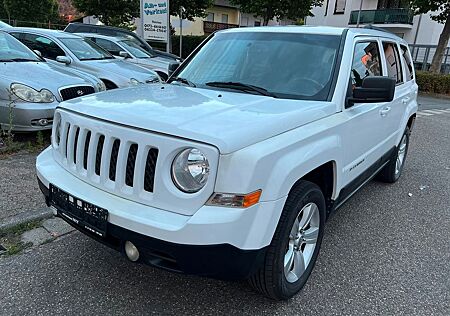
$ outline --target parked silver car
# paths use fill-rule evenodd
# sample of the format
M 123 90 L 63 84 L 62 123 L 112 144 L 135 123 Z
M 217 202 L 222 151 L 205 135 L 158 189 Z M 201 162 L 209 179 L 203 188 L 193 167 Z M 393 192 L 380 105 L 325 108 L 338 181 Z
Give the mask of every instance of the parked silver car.
M 94 42 L 117 58 L 154 70 L 163 80 L 167 80 L 168 76 L 168 69 L 171 62 L 170 60 L 156 55 L 152 55 L 140 46 L 134 38 L 120 37 L 112 37 L 98 34 L 88 33 L 79 33 L 77 34 Z
M 52 125 L 54 111 L 59 102 L 101 91 L 106 90 L 105 84 L 93 76 L 74 70 L 49 63 L 37 55 L 8 33 L 0 31 L 0 129 L 9 130 L 12 122 L 13 131 L 32 131 L 50 129 Z
M 93 42 L 80 36 L 60 31 L 34 28 L 12 28 L 7 31 L 33 50 L 37 50 L 49 61 L 56 62 L 64 64 L 68 67 L 77 69 L 94 75 L 102 80 L 105 84 L 107 89 L 111 89 L 136 85 L 143 83 L 151 83 L 160 82 L 160 78 L 154 71 L 116 59 L 114 56 Z

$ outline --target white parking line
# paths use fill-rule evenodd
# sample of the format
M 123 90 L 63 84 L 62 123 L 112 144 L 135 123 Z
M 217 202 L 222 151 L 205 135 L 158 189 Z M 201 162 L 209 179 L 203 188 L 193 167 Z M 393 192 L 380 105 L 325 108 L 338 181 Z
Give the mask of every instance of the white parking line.
M 435 115 L 450 114 L 450 109 L 429 109 L 425 110 L 421 110 L 417 112 L 417 117 L 426 117 Z

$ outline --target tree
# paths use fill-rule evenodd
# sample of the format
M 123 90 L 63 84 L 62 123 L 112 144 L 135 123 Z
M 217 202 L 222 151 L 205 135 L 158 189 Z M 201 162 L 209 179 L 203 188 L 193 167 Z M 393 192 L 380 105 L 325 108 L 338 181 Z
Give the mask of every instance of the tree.
M 82 12 L 87 15 L 93 15 L 106 25 L 123 26 L 129 26 L 129 25 L 133 19 L 140 16 L 140 0 L 72 0 L 74 7 L 80 12 Z M 186 10 L 183 16 L 183 18 L 191 20 L 195 17 L 201 16 L 205 16 L 206 9 L 214 4 L 214 0 L 170 0 L 170 14 L 174 16 L 178 16 L 182 5 Z
M 26 0 L 0 0 L 0 3 L 4 10 L 0 9 L 0 14 L 6 15 L 0 18 L 8 19 L 12 19 L 21 21 L 34 22 L 41 22 L 45 23 L 49 21 L 55 22 L 59 20 L 58 9 L 58 2 L 55 0 L 36 0 L 32 1 Z
M 268 22 L 274 18 L 281 19 L 285 18 L 293 20 L 297 20 L 308 16 L 312 16 L 311 9 L 315 6 L 321 6 L 323 1 L 324 0 L 230 0 L 231 3 L 235 5 L 239 5 L 241 9 L 244 13 L 252 13 L 255 17 L 259 16 L 263 18 L 263 25 L 268 25 Z
M 441 67 L 442 62 L 444 53 L 449 41 L 450 37 L 450 0 L 411 0 L 411 7 L 415 14 L 424 14 L 433 11 L 432 16 L 431 14 L 432 19 L 444 25 L 443 31 L 440 35 L 437 47 L 431 64 L 430 71 L 434 73 L 440 73 Z
M 140 0 L 101 0 L 103 1 L 95 0 L 73 0 L 73 5 L 79 12 L 83 12 L 85 14 L 94 16 L 100 20 L 104 25 L 121 26 L 128 26 L 135 17 L 139 17 L 140 14 L 139 9 Z

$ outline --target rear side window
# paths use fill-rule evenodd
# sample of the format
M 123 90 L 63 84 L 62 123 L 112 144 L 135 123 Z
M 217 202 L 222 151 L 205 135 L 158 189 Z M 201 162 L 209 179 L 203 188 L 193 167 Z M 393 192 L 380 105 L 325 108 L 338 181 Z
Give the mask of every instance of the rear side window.
M 66 56 L 65 52 L 54 42 L 46 37 L 38 35 L 24 33 L 20 39 L 26 46 L 33 50 L 37 50 L 41 53 L 44 58 L 55 60 L 59 56 Z
M 403 45 L 400 45 L 401 49 L 401 57 L 405 66 L 406 76 L 406 81 L 409 81 L 414 79 L 414 73 L 413 68 L 412 59 L 407 47 Z
M 403 75 L 401 65 L 400 58 L 398 50 L 397 45 L 393 43 L 383 43 L 384 54 L 385 56 L 387 68 L 388 76 L 396 80 L 396 84 L 401 84 L 403 81 Z
M 382 74 L 381 70 L 380 55 L 379 50 L 378 43 L 374 41 L 369 41 L 367 42 L 358 42 L 355 46 L 352 65 L 351 74 L 352 83 L 353 87 L 360 87 L 364 78 L 374 76 L 381 76 Z

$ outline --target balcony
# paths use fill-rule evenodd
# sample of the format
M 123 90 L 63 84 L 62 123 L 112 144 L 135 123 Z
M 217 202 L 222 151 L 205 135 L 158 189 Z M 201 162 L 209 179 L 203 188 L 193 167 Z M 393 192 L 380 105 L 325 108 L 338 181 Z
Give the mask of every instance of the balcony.
M 205 34 L 209 34 L 214 32 L 217 31 L 232 28 L 236 28 L 240 26 L 236 24 L 221 23 L 217 22 L 206 21 L 203 21 L 203 29 Z
M 410 9 L 405 9 L 401 8 L 399 9 L 391 9 L 369 10 L 362 10 L 360 17 L 360 24 L 372 24 L 376 25 L 379 24 L 380 26 L 385 25 L 385 26 L 390 25 L 394 27 L 406 27 L 410 28 L 413 23 L 413 19 L 414 15 Z M 351 12 L 350 18 L 349 25 L 356 25 L 357 23 L 359 10 Z

